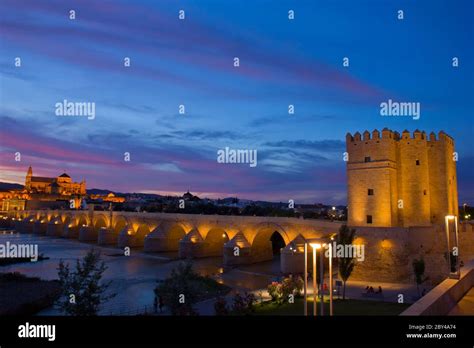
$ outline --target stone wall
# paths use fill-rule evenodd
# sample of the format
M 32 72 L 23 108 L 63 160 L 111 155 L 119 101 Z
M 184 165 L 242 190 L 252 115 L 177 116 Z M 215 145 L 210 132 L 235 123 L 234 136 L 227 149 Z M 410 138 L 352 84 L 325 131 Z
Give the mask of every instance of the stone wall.
M 424 258 L 425 264 L 425 274 L 428 278 L 427 283 L 434 285 L 438 284 L 448 276 L 448 268 L 446 234 L 443 226 L 434 225 L 429 227 L 391 228 L 379 228 L 357 227 L 355 244 L 365 244 L 365 260 L 357 263 L 351 276 L 351 280 L 377 280 L 384 282 L 413 283 L 414 279 L 412 264 L 414 259 Z M 465 263 L 474 258 L 474 232 L 472 223 L 461 223 L 459 230 L 459 258 Z

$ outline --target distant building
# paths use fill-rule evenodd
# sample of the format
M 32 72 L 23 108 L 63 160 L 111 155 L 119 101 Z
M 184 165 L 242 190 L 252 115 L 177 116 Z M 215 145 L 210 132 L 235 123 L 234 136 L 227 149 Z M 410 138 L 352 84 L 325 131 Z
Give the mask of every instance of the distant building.
M 375 129 L 372 134 L 366 131 L 362 135 L 358 132 L 353 135 L 347 133 L 346 140 L 348 159 L 347 166 L 348 188 L 348 225 L 355 226 L 400 227 L 423 226 L 434 224 L 444 224 L 445 215 L 458 215 L 456 164 L 453 139 L 444 132 L 440 131 L 437 138 L 433 132 L 428 137 L 425 132 L 415 131 L 412 137 L 406 129 L 401 135 L 386 128 L 380 133 Z
M 27 173 L 25 183 L 25 189 L 27 193 L 34 194 L 49 194 L 65 196 L 76 195 L 86 195 L 86 184 L 85 180 L 78 182 L 73 182 L 71 178 L 68 174 L 64 173 L 55 178 L 33 176 L 33 171 L 31 166 L 30 166 Z
M 182 198 L 186 201 L 199 201 L 200 199 L 199 197 L 194 195 L 189 192 L 189 189 L 187 192 L 183 194 Z
M 96 200 L 106 202 L 121 203 L 125 202 L 125 197 L 116 196 L 114 193 L 110 192 L 109 194 L 105 195 L 95 194 L 91 194 L 90 197 L 91 200 Z

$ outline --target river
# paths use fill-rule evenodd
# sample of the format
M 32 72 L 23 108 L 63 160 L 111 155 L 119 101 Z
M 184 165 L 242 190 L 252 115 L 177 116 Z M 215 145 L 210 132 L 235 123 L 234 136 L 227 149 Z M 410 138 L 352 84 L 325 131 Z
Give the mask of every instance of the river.
M 141 252 L 141 249 L 132 249 L 130 256 L 125 256 L 122 250 L 114 247 L 104 247 L 89 243 L 85 243 L 74 240 L 50 237 L 33 234 L 20 234 L 10 230 L 0 231 L 0 244 L 4 244 L 8 241 L 17 244 L 37 244 L 39 253 L 50 259 L 35 262 L 19 263 L 0 267 L 0 272 L 19 272 L 28 276 L 35 276 L 47 280 L 57 279 L 57 268 L 61 259 L 75 267 L 76 260 L 81 258 L 92 248 L 101 252 L 102 258 L 107 267 L 103 277 L 103 281 L 111 281 L 109 291 L 117 295 L 103 305 L 99 313 L 103 315 L 113 315 L 141 313 L 145 307 L 151 311 L 154 297 L 153 290 L 156 286 L 157 279 L 165 279 L 176 265 L 181 261 L 177 259 L 177 253 L 163 253 L 149 254 Z M 279 261 L 277 257 L 274 260 L 253 265 L 244 266 L 224 272 L 222 265 L 222 257 L 212 257 L 192 260 L 194 270 L 203 275 L 211 276 L 220 282 L 238 291 L 255 290 L 262 289 L 278 275 Z M 61 314 L 54 308 L 48 308 L 37 314 L 42 315 L 56 315 Z

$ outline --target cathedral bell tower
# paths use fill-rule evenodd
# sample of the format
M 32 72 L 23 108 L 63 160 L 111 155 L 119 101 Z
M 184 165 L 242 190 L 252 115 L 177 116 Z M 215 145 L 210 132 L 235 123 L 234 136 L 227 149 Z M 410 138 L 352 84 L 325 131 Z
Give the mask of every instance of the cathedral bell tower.
M 25 183 L 25 189 L 28 191 L 32 190 L 31 189 L 31 179 L 33 175 L 32 168 L 30 165 L 29 168 L 27 172 Z

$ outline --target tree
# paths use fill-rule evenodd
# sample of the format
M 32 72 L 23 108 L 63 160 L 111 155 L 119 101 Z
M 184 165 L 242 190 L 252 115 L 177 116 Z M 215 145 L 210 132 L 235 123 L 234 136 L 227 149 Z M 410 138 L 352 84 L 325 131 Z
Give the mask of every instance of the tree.
M 339 274 L 343 282 L 343 300 L 345 300 L 346 283 L 352 272 L 355 265 L 355 260 L 354 256 L 348 258 L 346 254 L 345 257 L 338 259 L 338 266 Z M 356 230 L 348 228 L 345 224 L 340 227 L 339 232 L 337 239 L 337 244 L 344 245 L 342 246 L 348 245 L 352 245 L 354 238 Z
M 56 304 L 63 313 L 74 316 L 92 316 L 97 315 L 101 304 L 102 304 L 115 296 L 115 294 L 104 295 L 111 282 L 101 283 L 102 276 L 107 268 L 101 258 L 100 252 L 95 252 L 92 248 L 82 260 L 76 260 L 76 271 L 70 271 L 69 264 L 65 264 L 63 260 L 60 260 L 58 271 L 59 282 L 61 289 L 61 295 Z
M 162 296 L 164 303 L 171 311 L 173 315 L 197 315 L 194 306 L 199 299 L 200 288 L 199 281 L 203 278 L 193 271 L 191 262 L 180 262 L 177 267 L 172 270 L 170 276 L 159 284 L 154 291 L 156 296 Z
M 415 275 L 415 281 L 417 285 L 417 289 L 418 295 L 420 295 L 419 286 L 423 283 L 428 279 L 428 277 L 424 277 L 425 269 L 425 263 L 422 257 L 419 258 L 421 259 L 414 259 L 412 263 L 413 270 Z

